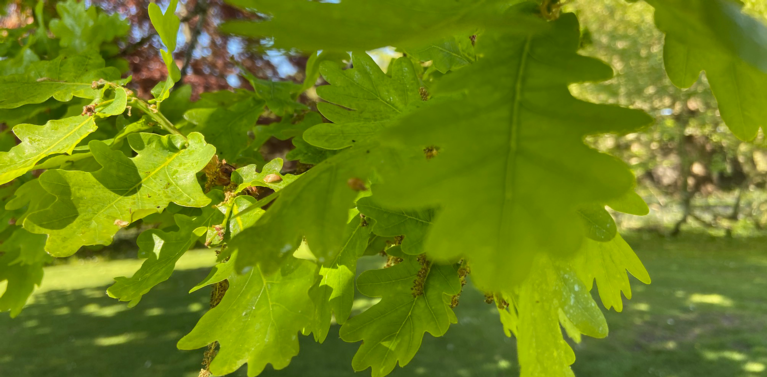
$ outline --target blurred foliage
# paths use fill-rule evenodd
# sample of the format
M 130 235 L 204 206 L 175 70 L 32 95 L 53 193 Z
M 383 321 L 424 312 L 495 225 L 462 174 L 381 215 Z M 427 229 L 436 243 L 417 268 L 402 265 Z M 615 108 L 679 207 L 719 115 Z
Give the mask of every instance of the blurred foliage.
M 747 233 L 760 230 L 767 222 L 767 196 L 763 189 L 767 183 L 767 142 L 761 130 L 754 142 L 742 143 L 727 129 L 722 120 L 704 73 L 691 88 L 684 90 L 675 87 L 666 75 L 663 64 L 663 34 L 653 25 L 653 8 L 645 2 L 628 3 L 622 0 L 573 1 L 569 7 L 578 14 L 582 24 L 582 52 L 606 61 L 615 69 L 615 78 L 605 82 L 574 85 L 570 88 L 577 97 L 600 103 L 613 103 L 645 110 L 657 119 L 651 128 L 623 136 L 607 135 L 588 139 L 592 145 L 629 163 L 639 179 L 639 191 L 652 208 L 651 215 L 643 218 L 615 214 L 625 228 L 652 227 L 664 233 L 678 234 L 684 224 L 709 229 L 718 234 Z M 746 11 L 767 21 L 767 1 L 748 0 Z

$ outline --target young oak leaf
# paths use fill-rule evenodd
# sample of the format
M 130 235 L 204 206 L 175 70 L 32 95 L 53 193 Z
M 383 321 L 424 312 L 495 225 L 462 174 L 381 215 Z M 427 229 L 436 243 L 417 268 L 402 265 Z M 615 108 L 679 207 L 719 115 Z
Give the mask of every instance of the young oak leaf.
M 283 165 L 283 160 L 279 158 L 275 158 L 265 165 L 260 172 L 256 172 L 256 165 L 250 165 L 237 169 L 232 175 L 232 182 L 238 184 L 236 191 L 239 192 L 244 190 L 249 187 L 256 186 L 269 188 L 275 191 L 280 191 L 301 176 L 291 174 L 282 176 L 281 172 Z
M 653 119 L 641 111 L 579 101 L 571 96 L 567 87 L 570 83 L 608 79 L 613 75 L 610 67 L 594 59 L 578 55 L 580 33 L 576 18 L 571 14 L 562 14 L 547 33 L 523 37 L 489 34 L 483 35 L 484 59 L 443 78 L 436 92 L 467 92 L 464 98 L 435 104 L 404 117 L 397 126 L 387 130 L 379 137 L 387 143 L 421 149 L 428 146 L 439 146 L 440 152 L 436 158 L 414 162 L 394 175 L 383 178 L 384 183 L 376 188 L 376 201 L 394 208 L 441 207 L 426 239 L 425 247 L 430 257 L 440 261 L 454 261 L 466 257 L 472 266 L 474 282 L 485 291 L 509 291 L 524 278 L 535 255 L 541 252 L 563 255 L 574 253 L 586 237 L 577 209 L 584 204 L 605 202 L 623 195 L 634 186 L 634 176 L 624 163 L 587 147 L 583 142 L 583 136 L 605 132 L 627 132 L 650 124 Z M 468 184 L 483 195 L 460 195 Z
M 310 289 L 309 294 L 315 304 L 313 317 L 314 321 L 313 330 L 315 340 L 321 343 L 326 339 L 331 323 L 331 314 L 335 315 L 337 323 L 344 324 L 350 315 L 354 299 L 354 279 L 356 275 L 357 261 L 362 255 L 367 247 L 369 238 L 371 234 L 371 224 L 365 222 L 358 216 L 354 216 L 347 225 L 345 230 L 343 246 L 336 256 L 321 265 L 319 273 L 321 278 Z
M 160 51 L 168 73 L 167 79 L 163 82 L 158 83 L 152 91 L 156 101 L 161 102 L 168 98 L 176 82 L 180 80 L 181 73 L 173 57 L 173 53 L 176 47 L 178 30 L 180 26 L 180 18 L 174 14 L 178 4 L 178 0 L 171 0 L 169 5 L 164 14 L 156 3 L 149 4 L 148 12 L 153 26 L 160 36 L 163 43 L 167 49 Z
M 205 206 L 199 216 L 189 216 L 178 214 L 174 216 L 178 230 L 171 232 L 155 229 L 151 229 L 144 232 L 138 237 L 137 242 L 140 249 L 139 253 L 149 256 L 132 277 L 116 277 L 114 284 L 107 289 L 107 295 L 120 301 L 129 301 L 128 307 L 136 306 L 143 296 L 155 286 L 168 279 L 173 272 L 176 263 L 186 252 L 192 246 L 204 235 L 208 227 L 222 222 L 224 218 L 224 214 L 216 208 Z M 223 200 L 223 193 L 219 191 L 211 191 L 208 195 L 213 202 L 219 202 Z
M 250 98 L 243 101 L 223 107 L 191 109 L 184 114 L 185 119 L 197 127 L 190 128 L 204 135 L 208 143 L 216 146 L 220 156 L 229 161 L 235 161 L 240 154 L 248 145 L 249 139 L 247 134 L 255 125 L 264 108 L 265 101 Z
M 534 262 L 529 276 L 518 288 L 518 299 L 514 300 L 518 314 L 517 331 L 518 355 L 522 377 L 574 376 L 570 366 L 575 360 L 574 352 L 564 340 L 560 326 L 560 315 L 566 319 L 569 329 L 577 337 L 581 333 L 600 338 L 607 336 L 607 325 L 603 315 L 583 284 L 569 268 L 555 263 L 545 255 L 540 255 Z
M 430 225 L 435 215 L 434 209 L 410 210 L 396 210 L 387 208 L 376 203 L 373 197 L 368 197 L 359 200 L 356 205 L 360 212 L 376 221 L 372 232 L 380 236 L 386 237 L 405 236 L 401 246 L 404 253 L 411 255 L 417 255 L 424 252 L 423 243 Z
M 591 290 L 595 279 L 599 289 L 599 295 L 606 309 L 614 307 L 616 311 L 621 312 L 623 308 L 623 300 L 620 292 L 629 300 L 632 296 L 630 284 L 626 271 L 630 273 L 645 284 L 650 284 L 651 280 L 647 271 L 637 256 L 621 236 L 617 236 L 609 242 L 598 242 L 587 240 L 573 261 L 573 267 L 582 281 L 586 283 L 587 289 Z
M 94 140 L 89 143 L 91 152 L 102 168 L 96 172 L 48 170 L 38 178 L 43 188 L 58 199 L 49 207 L 29 215 L 24 222 L 24 227 L 31 232 L 48 235 L 46 250 L 52 255 L 59 257 L 72 255 L 83 245 L 110 244 L 115 233 L 121 228 L 152 213 L 160 212 L 172 202 L 184 207 L 203 207 L 211 201 L 204 195 L 195 175 L 208 163 L 215 153 L 215 148 L 207 144 L 200 133 L 188 134 L 188 146 L 184 147 L 185 139 L 177 135 L 162 136 L 142 133 L 128 135 L 129 146 L 138 153 L 136 157 L 128 158 L 123 152 L 112 150 L 103 142 Z
M 391 77 L 386 75 L 367 53 L 354 53 L 352 57 L 353 69 L 342 70 L 336 63 L 326 62 L 320 65 L 320 72 L 331 85 L 317 87 L 317 94 L 328 103 L 322 102 L 317 104 L 318 110 L 333 123 L 321 123 L 307 130 L 303 136 L 308 143 L 321 148 L 335 150 L 342 149 L 366 140 L 379 133 L 379 131 L 391 125 L 400 116 L 411 112 L 424 104 L 419 90 L 421 86 L 414 66 L 409 58 L 399 58 L 392 63 L 390 71 Z
M 351 318 L 341 327 L 340 335 L 343 340 L 349 342 L 363 341 L 352 362 L 355 371 L 361 371 L 371 367 L 373 377 L 389 375 L 398 362 L 402 368 L 411 361 L 420 347 L 425 332 L 437 337 L 444 335 L 452 323 L 457 323 L 457 319 L 450 305 L 450 296 L 457 294 L 461 291 L 461 285 L 457 270 L 457 265 L 438 265 L 420 258 L 406 256 L 402 262 L 389 268 L 364 272 L 357 280 L 357 286 L 360 292 L 371 297 L 381 297 L 381 301 L 357 316 Z M 422 285 L 416 288 L 417 280 Z
M 60 39 L 60 46 L 71 50 L 81 52 L 91 49 L 99 49 L 104 42 L 110 42 L 116 38 L 127 35 L 130 28 L 128 21 L 122 19 L 118 13 L 106 14 L 95 6 L 86 7 L 86 3 L 73 0 L 69 0 L 56 3 L 56 12 L 60 18 L 55 18 L 50 21 L 49 26 L 51 32 Z
M 190 350 L 204 347 L 215 341 L 219 343 L 220 349 L 210 366 L 210 371 L 216 375 L 224 375 L 234 372 L 244 363 L 248 363 L 248 376 L 252 377 L 261 373 L 267 364 L 272 364 L 273 368 L 278 370 L 286 367 L 299 350 L 298 333 L 311 327 L 312 302 L 307 293 L 314 281 L 317 267 L 313 262 L 292 258 L 276 273 L 267 276 L 258 266 L 243 274 L 233 273 L 228 277 L 229 287 L 221 302 L 205 314 L 190 333 L 183 337 L 178 343 L 178 348 L 182 350 Z
M 387 46 L 403 47 L 423 44 L 459 32 L 490 25 L 525 31 L 542 28 L 542 21 L 527 15 L 505 13 L 509 2 L 504 0 L 481 1 L 477 0 L 384 0 L 321 2 L 271 0 L 228 0 L 231 5 L 269 15 L 269 19 L 256 22 L 248 20 L 230 21 L 221 26 L 222 31 L 250 37 L 274 37 L 275 48 L 295 48 L 306 51 L 365 51 Z
M 476 55 L 473 43 L 467 34 L 464 36 L 452 36 L 419 47 L 407 49 L 407 54 L 423 61 L 431 61 L 436 70 L 444 74 L 450 71 L 456 70 L 469 65 L 476 60 Z
M 63 54 L 54 60 L 37 62 L 33 63 L 25 74 L 19 74 L 0 77 L 0 109 L 11 109 L 30 104 L 40 104 L 53 97 L 56 101 L 69 102 L 73 97 L 93 99 L 99 96 L 100 90 L 92 88 L 92 83 L 101 79 L 109 81 L 119 80 L 121 75 L 118 69 L 111 67 L 105 67 L 105 61 L 98 53 L 78 54 L 80 55 Z

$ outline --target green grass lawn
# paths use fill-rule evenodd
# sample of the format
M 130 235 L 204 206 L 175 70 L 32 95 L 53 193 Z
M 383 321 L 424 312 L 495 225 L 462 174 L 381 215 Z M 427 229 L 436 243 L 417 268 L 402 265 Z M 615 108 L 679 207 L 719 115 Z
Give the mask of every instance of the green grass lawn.
M 574 347 L 578 359 L 574 367 L 577 376 L 600 377 L 630 376 L 707 377 L 767 376 L 767 239 L 720 239 L 688 236 L 677 240 L 662 240 L 654 236 L 628 236 L 653 277 L 653 285 L 645 286 L 633 279 L 634 296 L 622 313 L 606 313 L 611 332 L 607 340 L 587 339 Z M 203 351 L 177 351 L 175 342 L 192 328 L 207 307 L 209 289 L 187 294 L 188 290 L 205 276 L 214 258 L 211 251 L 193 251 L 183 258 L 171 280 L 155 288 L 134 309 L 107 297 L 105 292 L 113 277 L 133 274 L 141 262 L 133 260 L 101 261 L 83 261 L 48 268 L 42 288 L 34 295 L 32 303 L 15 319 L 11 320 L 5 312 L 0 315 L 0 376 L 75 376 L 79 377 L 162 376 L 197 376 Z M 406 369 L 396 369 L 392 376 L 518 376 L 514 339 L 504 337 L 494 306 L 485 304 L 480 293 L 467 288 L 457 309 L 458 321 L 443 338 L 425 337 L 421 350 Z M 302 339 L 300 355 L 283 372 L 265 371 L 266 376 L 352 377 L 350 362 L 358 344 L 345 344 L 338 337 L 338 328 L 334 327 L 324 345 L 316 345 L 309 336 Z M 379 262 L 378 257 L 369 257 L 368 266 Z M 246 376 L 244 367 L 235 375 Z

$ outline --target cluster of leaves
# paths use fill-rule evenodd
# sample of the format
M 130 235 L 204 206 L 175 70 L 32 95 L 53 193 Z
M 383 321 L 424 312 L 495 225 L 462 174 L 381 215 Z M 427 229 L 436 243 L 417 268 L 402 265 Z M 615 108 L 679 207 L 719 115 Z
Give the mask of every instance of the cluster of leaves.
M 50 26 L 62 51 L 43 60 L 26 63 L 0 78 L 0 110 L 42 115 L 45 125 L 19 124 L 11 129 L 18 140 L 0 153 L 4 217 L 0 279 L 9 280 L 0 307 L 15 316 L 41 277 L 46 258 L 70 256 L 83 246 L 110 244 L 120 228 L 153 224 L 138 239 L 143 266 L 131 277 L 118 277 L 107 294 L 134 307 L 141 297 L 172 274 L 176 261 L 198 242 L 217 250 L 219 262 L 193 290 L 226 281 L 226 294 L 177 345 L 181 350 L 219 345 L 209 368 L 214 375 L 230 374 L 247 362 L 249 376 L 256 376 L 269 364 L 281 370 L 298 354 L 298 333 L 323 341 L 334 318 L 345 341 L 362 343 L 351 364 L 358 371 L 370 368 L 373 376 L 383 376 L 413 360 L 425 333 L 441 337 L 457 319 L 453 309 L 468 278 L 495 302 L 505 334 L 517 337 L 522 376 L 570 376 L 575 354 L 562 337 L 562 328 L 577 343 L 583 335 L 605 337 L 608 325 L 590 293 L 595 281 L 604 307 L 622 310 L 622 295 L 631 296 L 627 272 L 649 284 L 647 271 L 620 235 L 607 209 L 635 215 L 647 214 L 647 205 L 634 193 L 635 177 L 623 162 L 588 147 L 583 140 L 590 135 L 633 132 L 653 122 L 643 111 L 579 101 L 569 93 L 569 84 L 611 79 L 613 69 L 599 60 L 579 55 L 581 30 L 574 14 L 563 14 L 557 1 L 539 4 L 507 0 L 320 2 L 273 0 L 233 0 L 229 3 L 267 15 L 268 20 L 232 22 L 221 27 L 228 32 L 273 39 L 276 45 L 319 52 L 311 53 L 304 84 L 265 81 L 243 72 L 254 89 L 206 93 L 191 103 L 188 88 L 173 89 L 180 76 L 172 55 L 180 22 L 174 0 L 165 12 L 153 3 L 148 13 L 167 50 L 163 54 L 169 74 L 144 101 L 128 89 L 117 68 L 88 46 L 119 35 L 119 31 L 92 36 L 93 30 L 116 20 L 69 0 L 80 30 L 63 21 Z M 713 85 L 725 120 L 739 138 L 750 139 L 762 124 L 753 101 L 765 100 L 757 83 L 767 75 L 767 28 L 745 15 L 730 0 L 653 1 L 658 27 L 667 34 L 667 69 L 673 81 L 686 86 L 703 69 L 712 77 L 726 73 L 750 79 L 749 86 Z M 265 160 L 258 150 L 270 137 L 292 141 L 295 148 L 286 156 L 301 168 L 285 173 L 282 159 Z M 395 45 L 403 54 L 383 71 L 363 49 Z M 355 276 L 360 256 L 385 254 L 386 266 Z M 316 87 L 318 113 L 295 101 L 299 94 L 313 87 L 320 75 L 329 85 Z M 356 292 L 381 301 L 350 319 Z M 32 46 L 49 39 L 42 24 L 43 34 L 27 34 Z M 255 126 L 263 115 L 281 119 L 267 126 Z M 704 52 L 714 40 L 716 54 Z

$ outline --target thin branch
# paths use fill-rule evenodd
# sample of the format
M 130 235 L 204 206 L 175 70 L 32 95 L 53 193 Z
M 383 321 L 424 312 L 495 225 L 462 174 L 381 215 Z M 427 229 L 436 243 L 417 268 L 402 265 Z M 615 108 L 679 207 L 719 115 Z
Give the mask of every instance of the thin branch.
M 184 77 L 186 76 L 193 56 L 193 53 L 197 46 L 199 37 L 201 34 L 206 20 L 209 7 L 207 0 L 198 0 L 193 11 L 189 16 L 184 18 L 189 20 L 187 22 L 196 16 L 199 16 L 185 53 L 184 63 L 181 69 L 181 76 L 176 85 L 182 85 Z
M 179 131 L 168 119 L 153 106 L 151 106 L 146 102 L 138 98 L 133 97 L 131 101 L 132 105 L 133 106 L 147 115 L 155 121 L 158 125 L 169 133 L 181 136 L 186 140 L 186 136 Z

